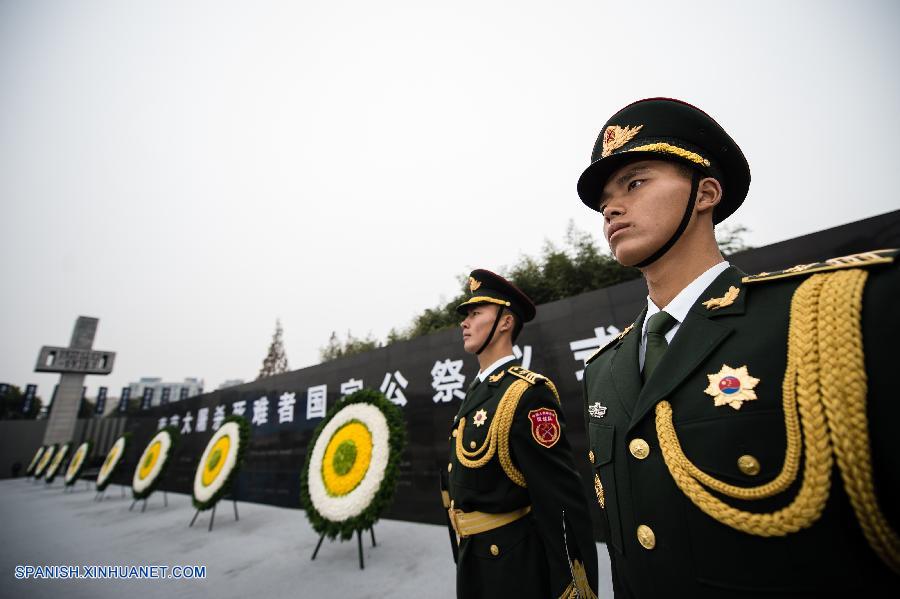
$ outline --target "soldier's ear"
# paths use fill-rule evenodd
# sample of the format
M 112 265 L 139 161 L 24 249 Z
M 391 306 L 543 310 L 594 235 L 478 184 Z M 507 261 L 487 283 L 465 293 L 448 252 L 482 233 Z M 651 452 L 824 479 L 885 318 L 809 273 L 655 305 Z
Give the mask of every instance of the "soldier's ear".
M 502 331 L 510 330 L 514 327 L 515 323 L 515 319 L 513 315 L 507 312 L 502 317 L 500 325 Z
M 701 213 L 712 213 L 712 211 L 721 201 L 723 192 L 721 184 L 717 179 L 710 177 L 702 178 L 698 185 L 696 204 L 697 211 Z

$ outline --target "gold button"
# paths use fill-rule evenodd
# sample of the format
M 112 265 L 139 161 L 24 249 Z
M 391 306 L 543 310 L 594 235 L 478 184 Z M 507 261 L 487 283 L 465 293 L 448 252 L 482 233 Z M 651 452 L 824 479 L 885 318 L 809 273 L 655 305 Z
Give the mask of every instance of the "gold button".
M 652 550 L 655 546 L 655 534 L 649 526 L 642 524 L 637 527 L 637 538 L 642 547 L 648 550 Z
M 452 469 L 452 463 L 448 463 L 448 466 L 447 469 L 449 473 Z
M 590 461 L 593 465 L 595 462 L 595 456 L 592 450 L 589 450 L 588 455 Z
M 646 458 L 649 454 L 650 449 L 648 443 L 644 440 L 640 438 L 634 438 L 629 444 L 630 453 L 636 458 L 642 460 Z
M 499 548 L 497 545 L 493 544 L 490 547 L 490 551 L 493 556 L 498 556 L 500 552 Z
M 470 448 L 474 449 L 476 447 L 476 443 L 474 440 L 470 442 Z
M 736 462 L 741 472 L 752 477 L 760 473 L 760 463 L 753 455 L 741 455 Z
M 458 431 L 459 430 L 454 429 L 452 432 L 452 437 L 457 437 Z

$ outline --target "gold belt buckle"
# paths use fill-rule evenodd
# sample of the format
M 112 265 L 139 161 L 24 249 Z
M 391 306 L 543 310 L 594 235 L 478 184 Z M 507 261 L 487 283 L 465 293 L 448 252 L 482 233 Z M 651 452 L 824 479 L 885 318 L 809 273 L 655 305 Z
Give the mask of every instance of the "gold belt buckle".
M 457 519 L 460 512 L 461 514 L 463 510 L 455 509 L 454 505 L 455 503 L 452 499 L 450 503 L 450 507 L 448 510 L 448 516 L 452 527 L 458 539 L 461 538 Z

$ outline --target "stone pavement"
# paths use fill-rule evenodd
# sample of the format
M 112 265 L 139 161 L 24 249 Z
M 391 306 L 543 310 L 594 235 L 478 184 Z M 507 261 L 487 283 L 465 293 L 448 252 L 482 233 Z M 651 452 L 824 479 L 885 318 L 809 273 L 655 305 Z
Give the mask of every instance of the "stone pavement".
M 105 598 L 129 593 L 134 597 L 167 598 L 211 596 L 218 598 L 341 597 L 360 599 L 391 597 L 421 597 L 448 599 L 455 597 L 454 569 L 445 527 L 383 519 L 375 525 L 376 546 L 364 535 L 365 570 L 359 570 L 357 542 L 324 542 L 315 561 L 309 561 L 318 539 L 301 510 L 238 502 L 240 520 L 235 522 L 231 504 L 223 501 L 218 507 L 213 532 L 208 532 L 209 512 L 201 514 L 192 528 L 187 528 L 194 511 L 188 495 L 168 493 L 168 507 L 164 507 L 162 492 L 153 494 L 144 513 L 139 502 L 130 513 L 130 488 L 122 499 L 119 486 L 111 485 L 103 502 L 94 502 L 93 484 L 78 483 L 74 493 L 63 493 L 61 476 L 51 485 L 18 479 L 0 480 L 0 540 L 0 598 Z M 14 579 L 16 565 L 168 565 L 205 565 L 207 578 L 154 580 L 74 579 L 68 580 Z M 612 598 L 610 570 L 606 548 L 598 544 L 601 588 L 599 598 Z

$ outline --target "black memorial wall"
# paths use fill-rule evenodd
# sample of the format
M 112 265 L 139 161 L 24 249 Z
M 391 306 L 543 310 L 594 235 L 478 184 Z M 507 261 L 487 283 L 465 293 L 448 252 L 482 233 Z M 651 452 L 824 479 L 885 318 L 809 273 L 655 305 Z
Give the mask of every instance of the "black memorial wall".
M 197 462 L 212 432 L 217 410 L 224 417 L 240 410 L 251 423 L 250 447 L 235 490 L 238 499 L 298 508 L 300 472 L 311 433 L 324 414 L 324 405 L 330 406 L 355 385 L 384 390 L 391 400 L 401 405 L 408 427 L 408 446 L 402 464 L 394 501 L 384 516 L 403 520 L 434 523 L 444 523 L 438 487 L 438 471 L 447 464 L 450 427 L 464 390 L 478 370 L 477 361 L 462 351 L 460 330 L 447 330 L 387 347 L 157 407 L 129 417 L 128 428 L 134 435 L 134 442 L 116 482 L 129 484 L 137 458 L 152 435 L 164 424 L 175 424 L 183 433 L 162 488 L 190 494 Z M 646 289 L 641 279 L 539 306 L 537 319 L 525 327 L 516 346 L 525 366 L 552 378 L 560 391 L 568 431 L 584 481 L 584 493 L 595 503 L 583 422 L 580 374 L 584 358 L 630 323 L 646 301 Z M 900 211 L 898 211 L 734 255 L 729 261 L 748 272 L 770 271 L 871 249 L 900 246 Z

